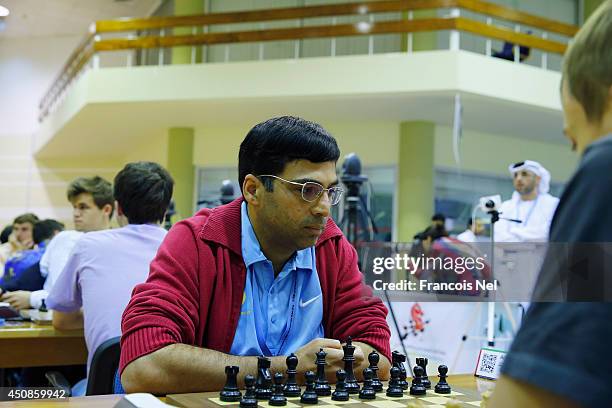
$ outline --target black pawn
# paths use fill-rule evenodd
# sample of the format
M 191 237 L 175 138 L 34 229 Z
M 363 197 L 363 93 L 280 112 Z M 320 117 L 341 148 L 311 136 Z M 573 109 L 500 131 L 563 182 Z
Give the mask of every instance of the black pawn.
M 317 371 L 315 383 L 315 391 L 318 396 L 327 396 L 331 395 L 331 388 L 326 378 L 325 369 L 326 363 L 325 358 L 327 354 L 322 348 L 316 354 L 316 361 Z
M 283 406 L 287 404 L 287 399 L 284 395 L 283 390 L 283 381 L 284 377 L 282 373 L 275 373 L 273 378 L 274 384 L 274 390 L 272 395 L 269 400 L 269 405 L 274 406 Z
M 305 374 L 306 384 L 306 388 L 303 394 L 301 395 L 300 402 L 304 404 L 318 404 L 318 396 L 315 391 L 315 373 L 311 371 L 307 371 Z
M 363 373 L 364 381 L 363 386 L 359 393 L 359 398 L 368 400 L 376 398 L 376 392 L 372 386 L 372 381 L 373 373 L 370 368 L 364 368 Z
M 228 402 L 236 402 L 241 400 L 241 394 L 237 385 L 237 375 L 239 371 L 239 366 L 225 366 L 226 382 L 220 394 L 221 401 Z
M 345 384 L 346 389 L 349 394 L 357 394 L 360 388 L 355 378 L 354 373 L 354 369 L 353 365 L 355 360 L 354 354 L 355 348 L 352 344 L 352 340 L 349 336 L 343 348 L 344 353 L 343 360 L 345 364 L 344 369 L 346 373 L 346 377 Z
M 448 370 L 447 366 L 443 365 L 438 366 L 439 377 L 439 381 L 436 385 L 434 389 L 436 393 L 441 394 L 450 394 L 451 392 L 451 388 L 447 382 L 446 380 L 447 376 Z
M 383 392 L 383 384 L 380 380 L 377 373 L 379 369 L 378 364 L 380 360 L 380 356 L 376 351 L 372 351 L 368 356 L 369 367 L 373 373 L 372 382 L 372 386 L 375 392 Z
M 392 351 L 392 365 L 400 369 L 400 374 L 399 378 L 401 383 L 399 383 L 403 390 L 407 390 L 409 386 L 407 380 L 406 382 L 407 376 L 407 372 L 404 363 L 406 360 L 406 356 L 398 351 Z
M 426 358 L 416 358 L 416 364 L 421 367 L 423 368 L 423 376 L 421 380 L 422 385 L 426 387 L 424 388 L 430 389 L 431 387 L 431 382 L 429 378 L 428 379 L 427 369 L 428 359 Z
M 385 394 L 389 397 L 403 397 L 403 389 L 400 384 L 400 368 L 393 366 L 390 371 L 390 380 Z
M 332 395 L 332 400 L 337 401 L 349 401 L 349 394 L 345 386 L 346 372 L 341 369 L 336 371 L 336 377 L 337 381 L 336 383 L 336 387 Z
M 409 390 L 410 395 L 426 395 L 426 389 L 422 382 L 423 372 L 423 368 L 417 365 L 413 368 L 414 376 L 410 388 L 410 392 Z
M 245 386 L 246 390 L 244 395 L 240 401 L 240 408 L 256 408 L 258 404 L 255 394 L 255 377 L 251 375 L 246 375 L 244 380 L 245 382 Z
M 301 393 L 301 389 L 297 383 L 296 377 L 297 373 L 298 358 L 295 354 L 291 353 L 286 359 L 287 371 L 287 380 L 284 387 L 283 392 L 286 397 L 299 397 Z
M 261 355 L 258 359 L 258 373 L 256 383 L 255 393 L 258 400 L 269 400 L 272 394 L 271 386 L 272 380 L 271 375 L 269 369 L 271 364 L 271 360 Z

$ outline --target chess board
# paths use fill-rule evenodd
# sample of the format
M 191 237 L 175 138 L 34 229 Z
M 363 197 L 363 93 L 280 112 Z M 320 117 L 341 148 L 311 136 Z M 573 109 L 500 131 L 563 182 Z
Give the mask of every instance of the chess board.
M 406 407 L 410 401 L 417 399 L 421 401 L 424 408 L 444 408 L 446 403 L 450 399 L 455 399 L 462 402 L 462 407 L 469 408 L 480 407 L 481 397 L 477 392 L 463 389 L 453 389 L 450 395 L 437 394 L 432 390 L 427 390 L 427 394 L 423 396 L 410 396 L 407 389 L 404 396 L 399 398 L 387 397 L 384 392 L 376 394 L 376 400 L 362 400 L 354 393 L 348 401 L 334 401 L 329 397 L 319 397 L 317 405 L 301 404 L 299 397 L 289 398 L 284 408 L 292 408 L 326 406 L 335 406 L 345 408 L 399 408 Z M 179 407 L 190 408 L 239 408 L 239 402 L 224 402 L 219 399 L 219 394 L 214 392 L 207 393 L 171 394 L 166 396 L 166 402 Z M 261 401 L 258 406 L 262 408 L 274 408 L 265 401 Z

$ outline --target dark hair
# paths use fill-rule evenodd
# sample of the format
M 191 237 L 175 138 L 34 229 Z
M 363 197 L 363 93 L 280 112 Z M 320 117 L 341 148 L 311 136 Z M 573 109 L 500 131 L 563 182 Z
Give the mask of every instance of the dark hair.
M 239 184 L 241 189 L 247 174 L 259 175 L 264 174 L 278 175 L 283 171 L 287 163 L 295 160 L 304 159 L 316 163 L 332 161 L 337 162 L 340 152 L 335 139 L 321 125 L 296 117 L 285 116 L 270 119 L 257 125 L 250 130 L 241 144 L 238 158 Z M 265 178 L 263 181 L 268 191 L 272 191 L 272 178 Z
M 568 88 L 573 96 L 584 109 L 589 122 L 599 124 L 607 108 L 609 91 L 612 81 L 612 47 L 610 43 L 612 38 L 612 1 L 607 0 L 602 3 L 583 25 L 573 39 L 565 53 L 562 71 L 563 75 L 563 81 L 567 81 Z
M 446 237 L 449 235 L 445 228 L 443 226 L 439 226 L 435 225 L 437 226 L 432 226 L 428 227 L 425 231 L 423 231 L 421 235 L 423 241 L 424 240 L 431 237 L 434 241 L 442 237 Z
M 39 220 L 38 216 L 32 213 L 26 213 L 16 217 L 13 222 L 13 225 L 18 224 L 30 223 L 33 227 Z
M 174 181 L 168 172 L 159 164 L 152 162 L 133 162 L 126 165 L 116 176 L 114 180 L 114 197 L 121 207 L 130 224 L 141 224 L 162 222 L 172 196 Z
M 12 232 L 12 225 L 9 225 L 5 227 L 0 234 L 0 244 L 4 244 L 4 243 L 8 242 L 9 237 Z
M 64 224 L 57 221 L 53 219 L 46 219 L 38 222 L 34 225 L 33 232 L 33 239 L 36 244 L 39 244 L 44 241 L 53 237 L 55 232 L 59 232 L 64 230 Z
M 68 200 L 71 201 L 79 195 L 83 193 L 87 193 L 91 194 L 94 202 L 99 209 L 102 209 L 105 205 L 110 204 L 114 208 L 114 201 L 112 187 L 110 182 L 98 176 L 88 178 L 84 177 L 80 177 L 72 181 L 68 186 L 67 195 Z M 112 217 L 113 212 L 111 211 L 110 216 Z
M 431 219 L 433 221 L 440 221 L 445 222 L 446 218 L 442 213 L 437 213 L 433 215 Z

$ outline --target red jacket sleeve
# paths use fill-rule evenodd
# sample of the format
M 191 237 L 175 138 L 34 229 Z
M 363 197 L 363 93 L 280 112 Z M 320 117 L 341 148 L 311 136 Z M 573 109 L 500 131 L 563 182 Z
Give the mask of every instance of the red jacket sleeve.
M 358 268 L 356 251 L 343 235 L 337 242 L 336 252 L 338 256 L 338 283 L 335 296 L 334 309 L 331 322 L 333 330 L 333 337 L 345 341 L 347 337 L 351 336 L 353 340 L 369 344 L 385 356 L 391 361 L 390 338 L 390 330 L 386 320 L 388 310 L 380 299 L 372 294 L 372 290 L 363 283 L 363 276 Z
M 131 299 L 122 317 L 122 327 L 120 373 L 133 360 L 171 344 L 177 343 L 194 344 L 196 328 L 199 322 L 198 251 L 196 243 L 197 237 L 187 222 L 181 222 L 176 224 L 167 234 L 150 266 L 150 273 L 146 282 L 135 286 Z

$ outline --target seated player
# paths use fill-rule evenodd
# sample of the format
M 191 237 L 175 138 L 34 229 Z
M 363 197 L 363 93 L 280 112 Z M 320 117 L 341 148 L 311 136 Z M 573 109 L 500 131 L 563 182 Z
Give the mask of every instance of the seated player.
M 606 0 L 593 14 L 579 31 L 566 53 L 562 78 L 562 102 L 566 134 L 582 157 L 578 169 L 565 188 L 551 226 L 550 241 L 556 245 L 549 248 L 549 255 L 562 243 L 569 250 L 570 262 L 565 263 L 546 257 L 533 294 L 535 300 L 551 299 L 557 288 L 566 295 L 566 302 L 533 303 L 529 310 L 507 356 L 489 407 L 606 407 L 611 405 L 612 391 L 608 381 L 612 367 L 612 356 L 606 342 L 612 335 L 612 287 L 610 278 L 611 250 L 596 243 L 612 243 L 612 213 L 609 208 L 612 197 L 612 78 L 612 1 Z M 576 263 L 584 254 L 593 256 Z
M 20 290 L 36 290 L 41 289 L 45 279 L 40 275 L 40 267 L 39 263 L 40 259 L 43 255 L 48 243 L 55 235 L 63 230 L 64 224 L 52 219 L 46 219 L 35 223 L 33 231 L 33 240 L 35 244 L 35 248 L 31 250 L 27 250 L 9 260 L 6 266 L 7 272 L 0 282 L 0 296 L 5 292 Z M 8 294 L 1 299 L 12 304 L 13 301 L 12 294 Z
M 12 257 L 25 250 L 32 249 L 34 243 L 32 237 L 33 226 L 38 221 L 38 217 L 32 213 L 26 213 L 15 218 L 12 225 L 12 231 L 6 243 L 0 245 L 0 279 L 3 276 L 6 262 Z
M 53 323 L 55 328 L 63 330 L 79 328 L 84 326 L 86 343 L 88 348 L 88 370 L 95 351 L 100 344 L 109 339 L 121 335 L 121 316 L 130 298 L 132 290 L 136 284 L 144 282 L 149 272 L 149 265 L 167 232 L 160 226 L 172 196 L 173 181 L 168 172 L 156 163 L 146 162 L 128 163 L 116 176 L 114 182 L 114 195 L 117 206 L 117 218 L 121 228 L 87 233 L 79 239 L 68 259 L 67 264 L 55 283 L 47 299 L 47 307 L 54 310 Z M 75 394 L 81 394 L 76 389 Z
M 257 355 L 271 356 L 271 372 L 286 372 L 285 355 L 295 352 L 299 359 L 298 378 L 306 371 L 315 369 L 315 353 L 322 347 L 327 354 L 327 373 L 330 380 L 338 369 L 343 367 L 341 343 L 351 336 L 356 349 L 355 373 L 360 373 L 368 364 L 366 357 L 375 348 L 381 355 L 380 376 L 388 378 L 390 351 L 390 331 L 386 322 L 387 308 L 362 282 L 356 252 L 330 217 L 331 206 L 339 202 L 342 194 L 336 174 L 336 163 L 340 153 L 334 138 L 318 124 L 294 117 L 278 117 L 256 125 L 247 135 L 240 147 L 238 168 L 242 197 L 228 204 L 212 209 L 203 209 L 193 217 L 174 225 L 159 250 L 146 283 L 137 286 L 123 317 L 120 366 L 122 384 L 127 392 L 147 391 L 160 394 L 222 389 L 225 379 L 224 366 L 240 366 L 239 378 L 257 373 Z
M 70 253 L 78 239 L 86 232 L 108 229 L 114 208 L 114 201 L 111 183 L 99 176 L 89 177 L 79 177 L 70 183 L 67 190 L 67 197 L 73 208 L 73 218 L 75 229 L 63 231 L 56 235 L 49 243 L 40 261 L 40 272 L 44 279 L 43 289 L 33 291 L 25 290 L 19 290 L 12 293 L 15 308 L 20 309 L 33 308 L 37 309 L 41 307 L 55 281 L 63 269 Z

